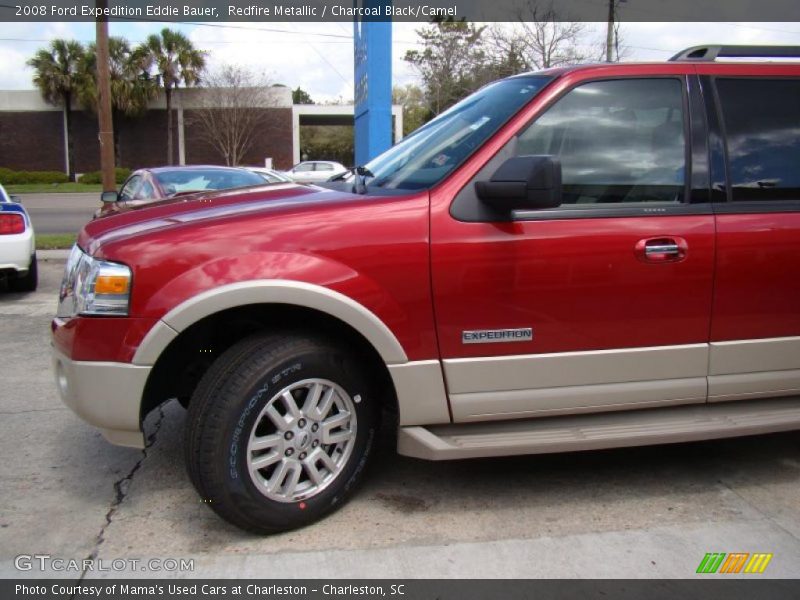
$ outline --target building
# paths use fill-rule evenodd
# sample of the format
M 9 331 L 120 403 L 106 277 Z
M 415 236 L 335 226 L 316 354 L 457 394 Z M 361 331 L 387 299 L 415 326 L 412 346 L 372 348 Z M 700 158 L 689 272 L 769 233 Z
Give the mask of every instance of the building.
M 66 167 L 66 125 L 62 107 L 45 103 L 38 90 L 0 90 L 0 166 L 17 170 L 33 170 L 64 171 Z M 263 132 L 257 136 L 242 164 L 263 165 L 268 158 L 276 169 L 287 169 L 300 160 L 299 129 L 303 124 L 335 125 L 353 125 L 353 105 L 333 106 L 293 105 L 290 88 L 274 86 L 264 98 L 261 108 L 265 113 Z M 115 122 L 119 166 L 134 168 L 160 166 L 166 164 L 167 118 L 165 100 L 162 95 L 150 103 L 149 109 L 143 116 L 135 118 L 118 117 Z M 202 138 L 197 120 L 198 110 L 209 107 L 209 98 L 218 91 L 204 88 L 186 88 L 173 91 L 174 155 L 172 164 L 225 164 L 224 157 Z M 72 114 L 74 172 L 79 173 L 100 170 L 97 115 L 74 103 Z M 402 111 L 400 106 L 392 106 L 395 140 L 402 138 Z

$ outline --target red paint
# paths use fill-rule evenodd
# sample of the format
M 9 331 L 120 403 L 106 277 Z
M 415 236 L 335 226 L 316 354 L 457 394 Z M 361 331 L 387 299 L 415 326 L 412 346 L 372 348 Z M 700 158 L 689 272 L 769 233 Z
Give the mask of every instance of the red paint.
M 518 222 L 505 224 L 461 223 L 450 215 L 451 200 L 515 133 L 573 85 L 596 78 L 705 73 L 798 75 L 799 66 L 667 63 L 635 65 L 605 65 L 551 71 L 557 78 L 456 171 L 431 191 L 392 197 L 361 196 L 290 184 L 173 199 L 146 209 L 124 212 L 89 223 L 79 236 L 79 245 L 94 255 L 130 265 L 134 274 L 130 319 L 80 318 L 54 323 L 55 345 L 75 359 L 129 361 L 149 328 L 170 309 L 204 291 L 232 282 L 272 278 L 309 282 L 341 292 L 371 310 L 394 332 L 410 360 L 699 343 L 714 340 L 800 335 L 800 214 L 643 217 Z M 534 327 L 534 341 L 502 344 L 462 345 L 463 329 Z M 673 239 L 681 245 L 681 260 L 643 260 L 641 244 L 650 239 Z
M 259 279 L 287 279 L 325 286 L 349 296 L 376 314 L 395 334 L 412 361 L 436 357 L 436 344 L 429 280 L 428 193 L 399 197 L 370 197 L 294 185 L 277 185 L 241 192 L 230 191 L 162 203 L 145 210 L 135 210 L 89 222 L 79 237 L 79 244 L 96 256 L 122 262 L 132 267 L 134 277 L 130 316 L 156 321 L 180 303 L 208 289 L 235 282 Z
M 711 341 L 736 340 L 800 335 L 800 213 L 771 213 L 773 214 L 717 215 L 717 266 L 711 334 Z
M 100 361 L 131 362 L 138 347 L 145 336 L 156 323 L 157 319 L 135 318 L 119 318 L 87 317 L 66 320 L 56 319 L 52 322 L 53 342 L 59 351 L 75 360 L 88 361 Z
M 713 270 L 713 216 L 618 218 L 520 222 L 504 224 L 458 223 L 445 214 L 435 213 L 432 231 L 433 282 L 441 351 L 444 358 L 591 350 L 694 343 L 707 341 L 711 303 L 711 281 Z M 637 259 L 634 249 L 641 238 L 675 236 L 680 233 L 689 247 L 686 261 L 647 264 Z M 533 341 L 497 344 L 461 344 L 461 332 L 465 329 L 534 328 Z

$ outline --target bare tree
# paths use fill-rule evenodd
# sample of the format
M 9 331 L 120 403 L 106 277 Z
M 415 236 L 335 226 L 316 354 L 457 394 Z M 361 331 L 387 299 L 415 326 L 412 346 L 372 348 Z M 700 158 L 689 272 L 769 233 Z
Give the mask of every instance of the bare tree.
M 621 22 L 617 20 L 614 24 L 614 51 L 613 62 L 619 62 L 629 56 L 630 52 L 630 47 L 624 43 L 624 30 L 622 29 Z
M 257 138 L 269 134 L 275 123 L 270 109 L 277 106 L 273 88 L 265 77 L 257 75 L 243 67 L 236 65 L 224 65 L 204 78 L 199 108 L 193 111 L 192 122 L 198 132 L 199 137 L 218 151 L 224 158 L 227 165 L 239 165 L 248 152 Z
M 519 70 L 535 70 L 576 64 L 593 59 L 593 52 L 586 47 L 587 30 L 584 23 L 562 20 L 551 4 L 547 9 L 532 2 L 519 7 L 516 12 L 518 22 L 513 29 L 505 29 L 498 26 L 493 27 L 490 34 L 491 43 L 496 61 L 501 64 L 506 63 Z

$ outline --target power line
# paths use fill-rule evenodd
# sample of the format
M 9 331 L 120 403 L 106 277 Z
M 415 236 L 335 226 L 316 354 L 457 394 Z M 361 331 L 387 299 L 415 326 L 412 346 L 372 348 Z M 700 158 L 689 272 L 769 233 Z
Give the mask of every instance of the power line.
M 306 39 L 306 42 L 309 47 L 311 47 L 314 52 L 341 78 L 344 83 L 348 84 L 352 83 L 352 80 L 345 77 L 319 50 L 315 47 L 313 43 Z M 296 33 L 302 33 L 301 31 Z

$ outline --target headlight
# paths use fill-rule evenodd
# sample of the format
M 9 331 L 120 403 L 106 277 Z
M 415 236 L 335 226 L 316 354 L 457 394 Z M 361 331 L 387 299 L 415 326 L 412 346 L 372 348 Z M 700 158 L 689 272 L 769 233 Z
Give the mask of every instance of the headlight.
M 84 253 L 76 244 L 72 250 L 66 265 L 59 296 L 58 316 L 64 318 L 80 315 L 104 315 L 127 316 L 130 298 L 131 272 L 127 266 L 117 263 L 96 259 Z

